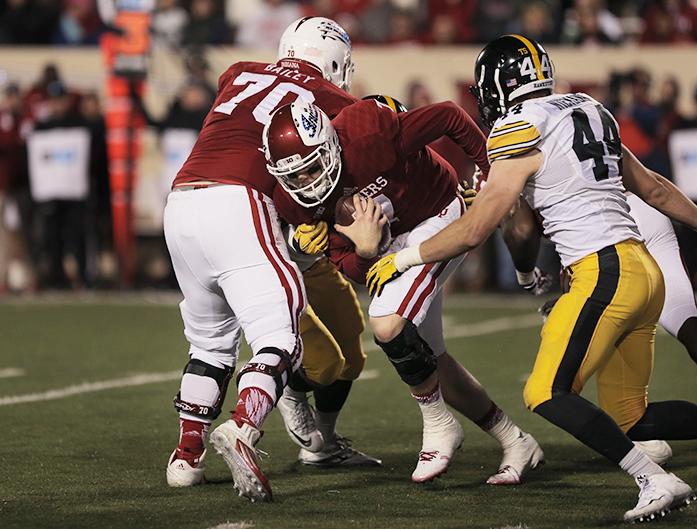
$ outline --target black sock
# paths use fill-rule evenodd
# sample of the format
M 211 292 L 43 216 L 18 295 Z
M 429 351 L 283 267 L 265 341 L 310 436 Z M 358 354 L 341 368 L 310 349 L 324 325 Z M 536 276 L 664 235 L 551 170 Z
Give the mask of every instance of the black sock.
M 617 465 L 633 447 L 632 443 L 610 416 L 589 401 L 574 393 L 568 393 L 561 395 L 555 396 L 550 400 L 538 405 L 533 411 L 549 421 L 565 430 L 587 446 L 609 459 Z
M 695 363 L 697 363 L 697 317 L 691 317 L 684 322 L 678 331 L 677 336 L 678 340 L 686 347 L 690 356 Z
M 300 370 L 296 370 L 291 376 L 288 382 L 288 386 L 295 391 L 307 393 L 313 390 L 313 388 Z
M 663 401 L 649 404 L 643 416 L 627 433 L 628 438 L 636 441 L 655 440 L 676 440 L 697 439 L 697 404 L 685 401 Z
M 346 401 L 351 389 L 352 381 L 338 380 L 329 385 L 321 388 L 314 389 L 315 405 L 319 412 L 328 413 L 335 413 L 341 410 Z

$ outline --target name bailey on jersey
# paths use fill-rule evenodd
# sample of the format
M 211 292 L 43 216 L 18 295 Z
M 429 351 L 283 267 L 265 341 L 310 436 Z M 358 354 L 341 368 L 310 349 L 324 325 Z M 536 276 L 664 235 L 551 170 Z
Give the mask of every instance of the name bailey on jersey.
M 276 64 L 268 64 L 264 69 L 264 71 L 272 73 L 280 77 L 284 77 L 294 81 L 301 81 L 302 83 L 306 83 L 317 78 L 297 71 L 298 65 L 291 61 L 282 61 L 280 67 Z

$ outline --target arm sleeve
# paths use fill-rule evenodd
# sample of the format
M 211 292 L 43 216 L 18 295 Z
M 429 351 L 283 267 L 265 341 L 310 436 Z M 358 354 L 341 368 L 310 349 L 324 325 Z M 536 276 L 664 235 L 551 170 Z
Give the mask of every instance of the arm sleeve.
M 476 163 L 486 175 L 489 170 L 489 162 L 487 158 L 486 143 L 486 138 L 474 121 L 463 109 L 454 103 L 449 101 L 422 107 L 399 115 L 401 131 L 399 148 L 407 155 L 420 149 L 443 136 L 449 137 Z
M 329 236 L 329 248 L 327 254 L 328 258 L 337 268 L 341 273 L 357 283 L 365 284 L 367 272 L 376 259 L 366 259 L 361 257 L 354 252 L 353 244 L 342 235 L 332 230 Z

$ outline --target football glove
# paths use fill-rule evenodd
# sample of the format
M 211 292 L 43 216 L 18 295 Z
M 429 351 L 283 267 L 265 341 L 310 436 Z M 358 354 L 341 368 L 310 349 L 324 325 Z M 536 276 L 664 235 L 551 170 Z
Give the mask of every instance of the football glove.
M 536 266 L 532 272 L 527 273 L 523 273 L 516 271 L 518 282 L 522 287 L 533 295 L 538 296 L 546 293 L 552 288 L 552 280 L 551 276 Z
M 544 323 L 546 321 L 549 315 L 559 299 L 559 296 L 544 303 L 538 310 L 541 315 Z
M 324 253 L 328 247 L 329 232 L 328 225 L 325 221 L 321 221 L 315 225 L 305 224 L 300 224 L 295 230 L 293 237 L 293 246 L 295 250 L 310 255 L 316 255 Z
M 469 187 L 465 182 L 459 186 L 459 191 L 464 201 L 466 206 L 469 208 L 472 204 L 478 193 L 473 189 Z
M 396 253 L 392 253 L 383 257 L 373 264 L 369 270 L 367 276 L 366 283 L 371 297 L 375 295 L 379 296 L 383 291 L 385 284 L 399 277 L 402 274 L 397 269 L 395 262 Z

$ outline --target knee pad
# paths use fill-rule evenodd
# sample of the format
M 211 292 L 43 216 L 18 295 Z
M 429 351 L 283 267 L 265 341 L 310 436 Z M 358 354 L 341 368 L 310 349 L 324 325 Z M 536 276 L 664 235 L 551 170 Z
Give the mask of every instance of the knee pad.
M 218 397 L 212 405 L 208 405 L 190 402 L 181 399 L 181 391 L 177 393 L 173 401 L 175 409 L 180 413 L 184 413 L 198 417 L 207 421 L 213 421 L 220 415 L 229 382 L 233 372 L 233 368 L 229 367 L 219 368 L 206 363 L 197 359 L 190 359 L 183 371 L 183 375 L 189 374 L 212 379 L 218 385 Z
M 410 386 L 416 386 L 422 383 L 436 370 L 437 360 L 428 344 L 421 338 L 415 325 L 408 320 L 401 332 L 389 342 L 384 343 L 375 339 L 376 344 L 381 347 L 396 370 L 401 379 Z
M 275 397 L 274 403 L 279 399 L 293 371 L 292 359 L 286 351 L 272 347 L 267 347 L 258 351 L 239 373 L 236 380 L 240 391 L 243 389 L 242 383 L 242 377 L 246 375 L 244 387 L 256 387 L 263 390 L 273 398 Z

